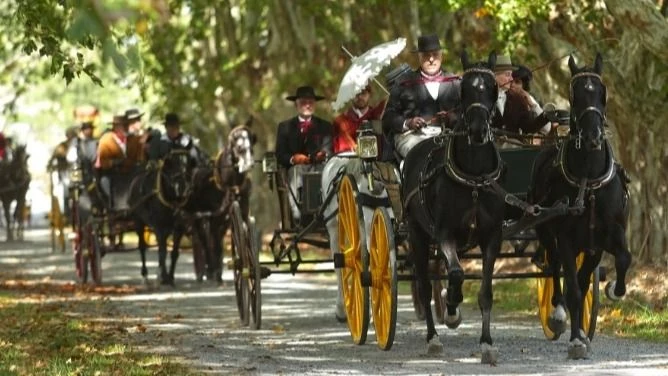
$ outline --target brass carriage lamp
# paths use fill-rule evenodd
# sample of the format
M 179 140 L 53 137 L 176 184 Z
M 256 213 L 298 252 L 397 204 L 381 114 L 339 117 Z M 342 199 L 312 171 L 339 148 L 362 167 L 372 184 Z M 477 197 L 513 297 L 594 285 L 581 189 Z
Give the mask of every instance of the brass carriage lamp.
M 264 155 L 262 162 L 262 167 L 263 173 L 269 174 L 274 173 L 277 171 L 277 166 L 278 168 L 276 156 L 274 152 L 266 152 Z
M 362 159 L 373 159 L 377 158 L 378 154 L 378 149 L 377 136 L 373 133 L 373 129 L 369 122 L 364 122 L 360 127 L 358 131 L 357 144 L 357 152 L 358 156 Z
M 74 164 L 71 169 L 70 174 L 70 182 L 72 186 L 74 186 L 80 184 L 83 180 L 83 176 L 82 171 L 79 165 L 78 164 Z

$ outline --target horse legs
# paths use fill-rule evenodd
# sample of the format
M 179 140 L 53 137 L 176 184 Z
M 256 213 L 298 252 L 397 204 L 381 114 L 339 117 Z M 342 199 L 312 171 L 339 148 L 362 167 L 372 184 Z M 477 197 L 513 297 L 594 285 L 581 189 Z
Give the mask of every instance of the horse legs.
M 414 267 L 414 272 L 417 285 L 417 291 L 423 306 L 427 328 L 427 352 L 430 354 L 440 354 L 443 350 L 443 345 L 439 339 L 436 331 L 431 308 L 432 287 L 429 272 L 429 264 L 430 246 L 429 242 L 430 236 L 422 230 L 418 222 L 409 217 L 409 237 Z
M 342 323 L 346 322 L 347 316 L 344 304 L 342 285 L 342 268 L 335 268 L 335 270 L 337 281 L 337 294 L 334 313 L 336 320 Z M 326 226 L 329 236 L 330 249 L 332 254 L 333 259 L 337 253 L 340 253 L 338 235 L 338 218 L 336 215 L 332 215 L 330 220 L 326 224 Z M 335 198 L 330 201 L 332 202 L 336 202 Z M 330 215 L 326 211 L 325 216 Z
M 566 301 L 570 315 L 571 327 L 571 332 L 570 341 L 568 349 L 568 359 L 579 359 L 586 358 L 587 354 L 586 342 L 580 333 L 582 314 L 582 303 L 583 299 L 582 292 L 579 286 L 576 265 L 576 258 L 578 251 L 569 241 L 571 234 L 565 233 L 561 233 L 557 241 L 559 253 L 562 257 L 564 272 L 564 282 L 566 290 Z
M 464 279 L 464 273 L 457 254 L 456 242 L 452 239 L 448 239 L 439 245 L 446 259 L 447 267 L 448 282 L 446 300 L 446 306 L 447 310 L 445 320 L 446 325 L 453 330 L 458 327 L 462 320 L 461 312 L 458 307 L 463 300 L 462 287 Z
M 553 294 L 551 300 L 553 309 L 550 315 L 548 323 L 549 328 L 556 336 L 552 339 L 557 339 L 562 333 L 566 331 L 567 325 L 566 305 L 562 291 L 561 284 L 561 260 L 557 251 L 557 246 L 556 239 L 547 226 L 543 225 L 536 228 L 537 235 L 540 243 L 545 249 L 549 269 L 553 283 Z
M 3 200 L 3 209 L 6 226 L 6 230 L 7 234 L 6 241 L 12 241 L 14 240 L 12 228 L 11 215 L 10 208 L 12 200 L 10 199 L 5 199 L 7 200 Z
M 612 241 L 612 245 L 611 250 L 614 252 L 615 260 L 616 280 L 608 283 L 605 288 L 606 296 L 613 301 L 617 301 L 626 294 L 625 276 L 632 260 L 631 252 L 629 252 L 625 235 L 625 230 L 623 226 L 617 224 L 611 233 Z
M 158 229 L 156 226 L 155 233 L 158 245 L 159 272 L 159 276 L 158 279 L 160 284 L 169 284 L 169 276 L 166 269 L 167 240 L 168 235 L 169 233 L 162 229 Z
M 498 357 L 498 349 L 494 347 L 490 332 L 491 311 L 493 302 L 492 280 L 496 258 L 501 249 L 501 230 L 499 229 L 486 239 L 481 239 L 480 246 L 483 253 L 482 258 L 482 275 L 481 286 L 478 295 L 478 303 L 482 316 L 482 331 L 480 339 L 481 351 L 481 363 L 495 365 Z
M 147 244 L 144 235 L 144 223 L 135 223 L 135 231 L 138 237 L 138 247 L 140 254 L 142 265 L 141 270 L 141 274 L 146 284 L 148 281 L 148 270 L 146 266 L 146 256 Z
M 169 273 L 168 280 L 169 284 L 174 285 L 175 279 L 175 270 L 176 266 L 180 253 L 180 245 L 181 239 L 184 233 L 184 229 L 178 224 L 177 227 L 173 232 L 173 246 L 171 254 L 171 260 Z

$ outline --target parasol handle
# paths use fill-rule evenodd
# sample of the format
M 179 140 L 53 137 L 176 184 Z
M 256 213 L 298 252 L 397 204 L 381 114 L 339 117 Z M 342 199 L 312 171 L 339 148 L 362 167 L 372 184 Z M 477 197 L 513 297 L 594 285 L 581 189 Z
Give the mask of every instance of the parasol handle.
M 390 94 L 388 90 L 386 89 L 382 83 L 380 83 L 374 76 L 373 81 L 388 95 Z M 355 58 L 356 56 L 353 55 L 346 47 L 342 45 L 341 48 L 351 59 Z

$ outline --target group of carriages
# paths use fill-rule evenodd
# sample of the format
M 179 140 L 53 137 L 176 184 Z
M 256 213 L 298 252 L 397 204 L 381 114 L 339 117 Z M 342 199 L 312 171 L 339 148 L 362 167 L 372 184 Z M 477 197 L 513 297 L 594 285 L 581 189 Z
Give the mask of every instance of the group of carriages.
M 599 265 L 603 249 L 616 256 L 617 279 L 606 286 L 606 295 L 615 300 L 624 294 L 624 276 L 630 260 L 623 235 L 627 197 L 623 178 L 614 160 L 604 127 L 605 100 L 599 59 L 592 69 L 571 65 L 571 111 L 554 111 L 553 118 L 560 122 L 559 133 L 544 137 L 541 144 L 499 150 L 494 142 L 503 132 L 490 128 L 490 119 L 496 100 L 496 85 L 491 62 L 471 64 L 463 60 L 460 121 L 454 129 L 443 126 L 442 133 L 417 145 L 404 159 L 403 169 L 394 162 L 380 161 L 378 140 L 370 123 L 358 129 L 356 153 L 331 157 L 322 170 L 303 174 L 303 188 L 297 193 L 290 188 L 286 169 L 278 165 L 275 153 L 267 152 L 261 165 L 278 197 L 281 219 L 268 245 L 272 260 L 261 259 L 262 239 L 249 210 L 250 183 L 246 174 L 252 165 L 252 134 L 246 126 L 231 131 L 227 146 L 212 163 L 193 164 L 188 154 L 173 152 L 153 170 L 144 168 L 130 180 L 130 206 L 119 211 L 109 207 L 87 208 L 82 197 L 91 196 L 91 181 L 77 163 L 71 173 L 77 268 L 84 281 L 89 265 L 95 282 L 101 281 L 100 258 L 114 246 L 104 239 L 117 234 L 124 219 L 132 222 L 142 244 L 144 226 L 150 225 L 160 240 L 166 232 L 175 233 L 174 245 L 188 225 L 204 252 L 195 252 L 195 267 L 198 277 L 222 278 L 222 236 L 229 227 L 231 258 L 227 266 L 232 269 L 238 310 L 243 324 L 261 328 L 262 280 L 276 273 L 319 272 L 323 270 L 299 267 L 304 264 L 334 263 L 339 289 L 338 303 L 345 308 L 345 318 L 354 344 L 364 344 L 372 321 L 379 349 L 390 350 L 396 330 L 398 281 L 411 281 L 415 314 L 426 321 L 428 350 L 438 352 L 443 346 L 436 334 L 431 306 L 433 300 L 437 321 L 455 329 L 461 323 L 462 281 L 476 278 L 482 282 L 478 299 L 482 315 L 481 353 L 483 363 L 495 363 L 498 351 L 492 344 L 490 329 L 493 278 L 538 278 L 538 313 L 546 338 L 557 339 L 566 329 L 567 311 L 571 320 L 570 358 L 585 358 L 595 331 L 599 301 L 599 282 L 605 280 L 605 272 Z M 493 266 L 497 258 L 530 259 L 539 251 L 547 262 L 543 268 L 515 273 L 496 273 Z M 312 259 L 302 256 L 302 244 L 331 249 L 332 258 Z M 144 213 L 163 213 L 176 222 L 172 227 L 153 224 Z M 477 273 L 465 270 L 459 259 L 481 259 L 482 271 Z M 302 217 L 297 222 L 290 209 L 290 196 L 297 202 Z M 180 178 L 188 188 L 179 190 Z M 562 294 L 562 277 L 567 291 Z M 161 269 L 165 257 L 161 251 Z
M 569 358 L 587 358 L 595 331 L 599 301 L 599 282 L 605 280 L 605 270 L 599 265 L 604 249 L 616 258 L 616 279 L 606 285 L 606 296 L 617 301 L 624 293 L 624 277 L 630 261 L 624 238 L 627 198 L 624 176 L 613 158 L 605 127 L 605 91 L 600 74 L 600 56 L 593 68 L 578 68 L 571 59 L 571 110 L 551 110 L 550 119 L 559 123 L 555 133 L 543 137 L 539 146 L 526 142 L 523 147 L 500 149 L 495 144 L 509 133 L 491 128 L 490 119 L 497 98 L 492 57 L 489 62 L 471 64 L 463 59 L 460 123 L 452 130 L 444 125 L 440 134 L 417 145 L 400 165 L 378 160 L 378 139 L 369 123 L 358 130 L 356 154 L 329 158 L 322 171 L 303 174 L 303 187 L 298 193 L 290 189 L 286 169 L 278 164 L 274 153 L 266 153 L 262 166 L 279 198 L 281 222 L 268 245 L 274 260 L 260 260 L 261 243 L 252 221 L 241 227 L 236 243 L 249 247 L 233 265 L 239 313 L 243 323 L 261 327 L 261 281 L 273 273 L 321 272 L 318 268 L 299 269 L 301 264 L 333 262 L 337 275 L 340 303 L 344 304 L 348 328 L 355 344 L 365 343 L 372 317 L 378 347 L 387 351 L 393 344 L 397 319 L 397 282 L 411 281 L 416 316 L 426 321 L 428 352 L 440 352 L 443 346 L 435 332 L 431 304 L 433 300 L 437 320 L 454 329 L 461 323 L 462 281 L 472 279 L 481 280 L 478 302 L 482 315 L 481 362 L 494 364 L 499 356 L 490 334 L 492 279 L 537 278 L 538 312 L 545 336 L 553 341 L 567 330 L 567 316 L 570 311 L 571 333 L 568 350 Z M 510 273 L 496 273 L 493 262 L 499 258 L 544 260 L 537 269 Z M 300 243 L 331 249 L 332 259 L 313 259 L 302 256 Z M 466 272 L 459 259 L 481 259 L 482 272 Z M 289 205 L 290 195 L 298 201 L 301 214 L 300 222 L 293 219 Z M 516 133 L 516 139 L 528 138 Z
M 249 124 L 236 126 L 230 131 L 225 149 L 212 158 L 205 154 L 190 136 L 179 133 L 177 139 L 169 140 L 157 133 L 150 137 L 142 138 L 138 149 L 147 154 L 132 160 L 126 158 L 112 168 L 100 170 L 99 139 L 95 137 L 73 137 L 66 145 L 64 168 L 60 171 L 62 181 L 66 183 L 65 215 L 60 221 L 65 228 L 64 222 L 70 223 L 77 279 L 85 284 L 90 280 L 96 284 L 102 283 L 102 257 L 109 253 L 139 250 L 142 262 L 141 275 L 147 281 L 146 251 L 150 243 L 157 243 L 159 263 L 158 277 L 161 284 L 173 284 L 176 264 L 183 236 L 190 236 L 195 260 L 194 265 L 197 281 L 206 279 L 222 281 L 222 236 L 228 226 L 248 222 L 248 192 L 250 185 L 247 173 L 253 164 L 251 151 L 255 138 Z M 136 234 L 137 248 L 131 248 L 123 244 L 123 237 L 129 233 Z M 161 150 L 160 143 L 168 143 L 159 158 L 150 158 L 148 150 Z M 171 236 L 171 264 L 167 268 L 168 240 Z M 55 227 L 52 219 L 55 234 L 66 232 Z M 137 135 L 128 134 L 128 140 Z

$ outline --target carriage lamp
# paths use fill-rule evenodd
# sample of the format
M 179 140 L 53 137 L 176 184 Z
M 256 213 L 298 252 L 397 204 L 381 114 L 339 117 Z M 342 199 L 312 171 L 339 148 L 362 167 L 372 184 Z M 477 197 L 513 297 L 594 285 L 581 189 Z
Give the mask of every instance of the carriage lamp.
M 564 137 L 568 136 L 570 130 L 570 126 L 568 125 L 558 125 L 556 128 L 557 136 L 560 137 Z
M 374 159 L 378 156 L 378 152 L 377 137 L 373 134 L 363 134 L 357 137 L 357 153 L 360 158 L 365 159 Z
M 263 158 L 262 162 L 262 166 L 263 172 L 267 174 L 271 173 L 275 173 L 277 170 L 277 161 L 276 156 L 274 152 L 266 152 Z
M 80 184 L 83 180 L 83 176 L 81 168 L 77 165 L 74 165 L 71 170 L 70 173 L 70 179 L 71 185 L 76 185 Z

